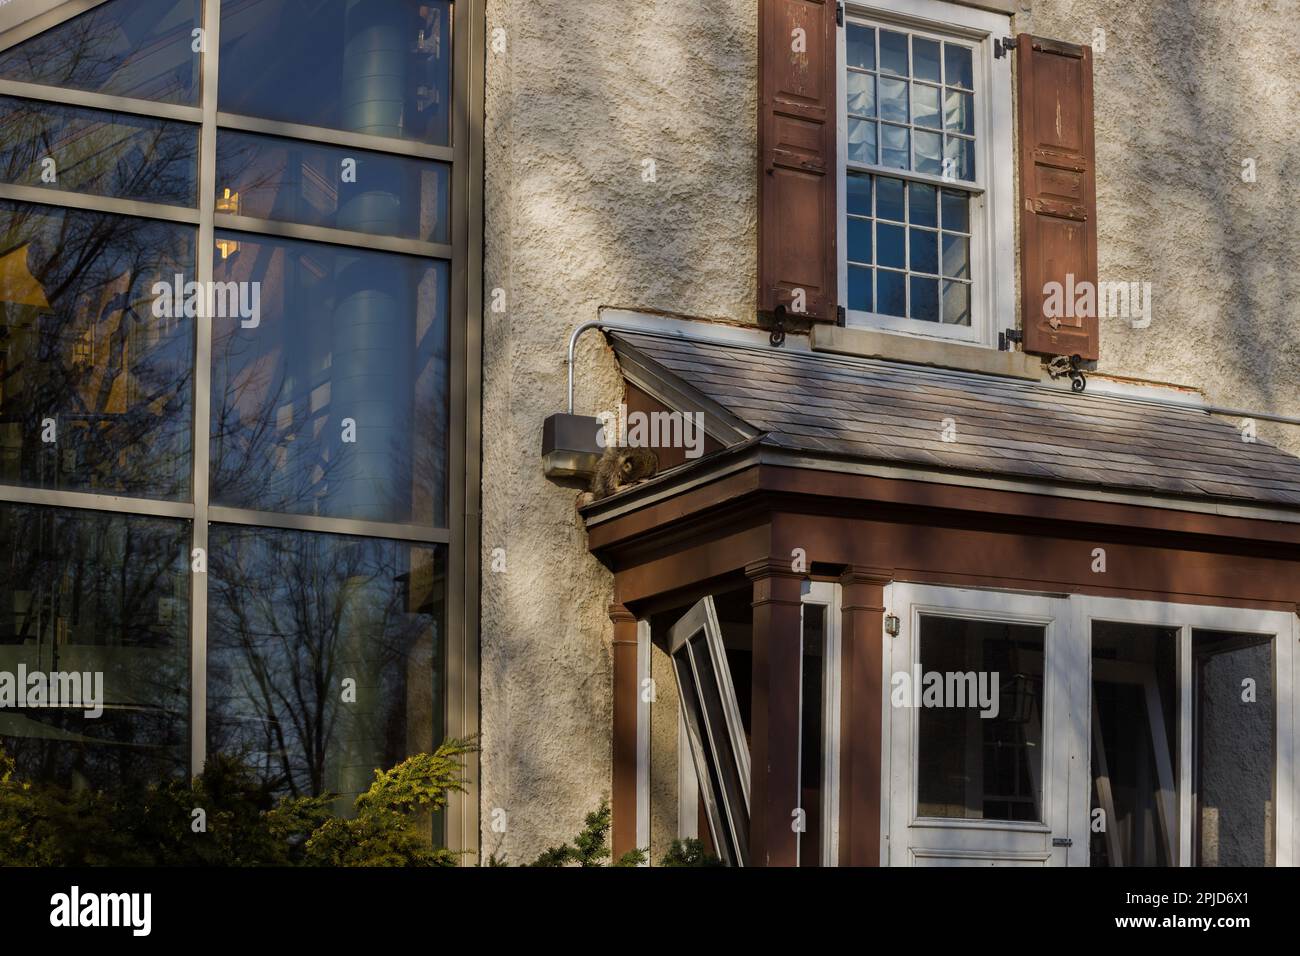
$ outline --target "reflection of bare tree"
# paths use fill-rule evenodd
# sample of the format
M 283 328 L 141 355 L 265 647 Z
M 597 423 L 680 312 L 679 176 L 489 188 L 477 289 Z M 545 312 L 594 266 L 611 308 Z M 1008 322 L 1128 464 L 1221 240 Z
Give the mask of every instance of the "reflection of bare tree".
M 53 160 L 59 189 L 191 206 L 196 203 L 196 165 L 197 132 L 193 127 L 125 114 L 86 110 L 0 96 L 0 181 L 29 185 L 44 185 L 45 160 Z
M 434 550 L 384 541 L 262 529 L 222 528 L 214 535 L 209 614 L 209 750 L 237 754 L 257 766 L 270 784 L 289 793 L 355 792 L 367 786 L 374 768 L 432 744 L 436 713 L 432 691 L 441 608 L 441 582 L 435 573 Z M 345 700 L 344 679 L 355 681 L 355 701 Z
M 192 274 L 193 232 L 184 227 L 127 217 L 0 202 L 0 257 L 10 264 L 0 282 L 0 449 L 4 453 L 3 478 L 28 484 L 82 487 L 175 499 L 188 493 L 192 364 L 192 335 L 187 322 L 152 317 L 152 283 L 178 272 Z M 39 286 L 45 303 L 13 301 L 11 274 L 24 268 Z M 59 439 L 53 444 L 42 443 L 43 420 L 57 418 Z
M 184 773 L 188 757 L 186 721 L 189 699 L 186 551 L 188 530 L 181 522 L 6 504 L 0 514 L 0 671 L 15 672 L 20 663 L 30 670 L 104 673 L 105 710 L 101 718 L 87 719 L 81 710 L 36 709 L 0 712 L 0 741 L 31 777 L 116 789 Z
M 193 0 L 134 0 L 108 3 L 73 18 L 0 54 L 0 77 L 47 85 L 94 91 L 174 103 L 194 103 L 198 92 L 198 59 L 191 51 L 191 31 L 197 24 L 198 4 Z

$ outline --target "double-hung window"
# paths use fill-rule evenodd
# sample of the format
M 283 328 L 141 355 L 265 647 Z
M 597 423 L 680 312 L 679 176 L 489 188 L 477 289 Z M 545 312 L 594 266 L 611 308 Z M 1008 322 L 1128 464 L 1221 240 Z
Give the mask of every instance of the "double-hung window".
M 1007 17 L 935 0 L 881 0 L 875 5 L 849 4 L 839 50 L 840 73 L 840 301 L 846 305 L 846 324 L 993 346 L 1000 331 L 1012 326 L 1011 126 L 1010 69 L 1006 58 L 996 58 L 994 45 L 1009 29 Z

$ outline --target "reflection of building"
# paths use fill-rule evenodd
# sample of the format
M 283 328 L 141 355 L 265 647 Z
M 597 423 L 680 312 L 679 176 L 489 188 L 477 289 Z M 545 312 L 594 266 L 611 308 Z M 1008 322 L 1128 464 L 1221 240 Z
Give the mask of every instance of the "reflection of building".
M 72 713 L 0 713 L 0 743 L 28 774 L 117 789 L 191 771 L 217 751 L 241 757 L 281 793 L 337 792 L 345 809 L 379 769 L 474 728 L 474 689 L 448 663 L 467 661 L 467 539 L 465 467 L 479 455 L 465 423 L 471 257 L 468 220 L 473 144 L 469 115 L 450 110 L 453 70 L 472 76 L 475 3 L 326 0 L 305 20 L 288 0 L 46 2 L 0 35 L 0 667 L 73 662 L 105 671 L 111 706 L 100 721 Z M 261 296 L 258 320 L 154 315 L 153 285 L 228 283 Z M 460 799 L 443 821 L 450 846 L 462 845 L 477 824 Z M 211 41 L 197 56 L 191 45 L 200 27 Z M 199 99 L 203 88 L 217 91 L 215 111 Z

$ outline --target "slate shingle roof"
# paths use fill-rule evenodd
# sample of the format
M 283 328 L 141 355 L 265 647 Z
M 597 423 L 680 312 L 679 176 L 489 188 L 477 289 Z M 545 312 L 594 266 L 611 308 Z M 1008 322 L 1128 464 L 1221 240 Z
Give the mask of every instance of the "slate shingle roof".
M 620 355 L 631 353 L 688 392 L 694 390 L 762 433 L 763 444 L 796 451 L 889 463 L 1145 492 L 1300 508 L 1300 460 L 1264 442 L 1245 443 L 1236 427 L 1205 412 L 1092 393 L 1078 394 L 1032 383 L 816 353 L 706 343 L 646 333 L 610 332 Z M 956 442 L 942 441 L 943 422 L 950 417 L 956 423 Z

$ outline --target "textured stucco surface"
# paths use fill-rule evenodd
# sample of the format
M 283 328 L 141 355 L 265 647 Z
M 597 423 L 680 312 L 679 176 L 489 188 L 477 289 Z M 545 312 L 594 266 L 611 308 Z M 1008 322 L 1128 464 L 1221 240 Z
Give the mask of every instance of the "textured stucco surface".
M 587 554 L 571 490 L 552 486 L 542 476 L 538 452 L 543 418 L 564 408 L 566 336 L 604 305 L 656 310 L 731 322 L 752 322 L 756 271 L 756 132 L 757 0 L 642 0 L 633 4 L 565 0 L 488 0 L 487 28 L 506 30 L 506 50 L 487 55 L 485 288 L 504 290 L 506 310 L 485 312 L 482 681 L 482 847 L 516 864 L 574 833 L 610 787 L 610 575 Z M 1300 415 L 1300 326 L 1290 315 L 1300 294 L 1294 117 L 1300 100 L 1300 21 L 1293 3 L 1267 0 L 1038 0 L 1020 8 L 1013 30 L 1084 43 L 1104 29 L 1107 49 L 1096 56 L 1096 120 L 1100 279 L 1152 282 L 1155 314 L 1147 330 L 1103 320 L 1101 371 L 1199 387 L 1215 403 Z M 617 404 L 619 381 L 608 351 L 593 333 L 579 347 L 577 410 L 588 413 Z M 1260 435 L 1300 452 L 1300 429 L 1260 423 Z M 662 840 L 664 783 L 656 771 L 656 844 Z M 1256 160 L 1258 182 L 1242 182 L 1241 163 Z M 494 548 L 505 549 L 506 571 L 491 572 Z M 643 181 L 645 159 L 655 162 L 656 183 Z M 495 809 L 505 810 L 506 831 L 493 830 Z
M 485 313 L 482 655 L 482 850 L 524 863 L 547 845 L 571 838 L 610 788 L 610 576 L 586 551 L 572 490 L 553 486 L 543 478 L 539 455 L 542 421 L 565 404 L 565 349 L 569 333 L 604 305 L 629 305 L 739 322 L 753 316 L 756 278 L 756 9 L 753 0 L 642 0 L 636 3 L 594 3 L 571 0 L 489 0 L 487 29 L 505 28 L 506 52 L 488 52 L 485 126 L 486 212 L 485 288 L 505 290 L 507 311 Z M 616 407 L 621 391 L 611 355 L 595 333 L 579 347 L 578 411 Z M 506 572 L 490 571 L 494 548 L 505 548 Z M 505 810 L 506 832 L 493 830 L 493 810 Z M 654 159 L 655 183 L 643 181 L 644 159 Z

